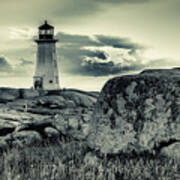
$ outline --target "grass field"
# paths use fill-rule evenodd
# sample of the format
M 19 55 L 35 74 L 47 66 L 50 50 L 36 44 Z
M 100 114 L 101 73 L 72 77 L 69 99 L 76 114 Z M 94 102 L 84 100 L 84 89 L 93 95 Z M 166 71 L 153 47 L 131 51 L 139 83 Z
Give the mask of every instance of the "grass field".
M 43 145 L 36 147 L 28 147 L 23 149 L 17 148 L 12 148 L 12 149 L 2 153 L 0 159 L 0 180 L 172 180 L 180 180 L 180 162 L 161 157 L 145 156 L 137 156 L 139 157 L 125 155 L 113 156 L 104 156 L 100 155 L 96 156 L 95 153 L 90 151 L 84 142 L 78 142 L 73 141 L 69 142 L 59 142 L 53 145 Z

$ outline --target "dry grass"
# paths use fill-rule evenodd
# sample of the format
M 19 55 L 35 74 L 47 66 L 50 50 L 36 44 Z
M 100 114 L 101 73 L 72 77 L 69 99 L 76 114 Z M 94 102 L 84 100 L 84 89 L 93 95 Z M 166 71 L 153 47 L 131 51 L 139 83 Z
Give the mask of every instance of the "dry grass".
M 81 142 L 76 142 L 62 143 L 62 142 L 57 145 L 50 145 L 35 147 L 31 147 L 20 149 L 14 148 L 2 153 L 0 159 L 0 180 L 135 180 L 176 180 L 180 180 L 180 163 L 174 160 L 169 160 L 165 158 L 157 158 L 148 156 L 138 157 L 119 156 L 109 157 L 96 157 L 93 153 L 89 151 L 85 143 Z

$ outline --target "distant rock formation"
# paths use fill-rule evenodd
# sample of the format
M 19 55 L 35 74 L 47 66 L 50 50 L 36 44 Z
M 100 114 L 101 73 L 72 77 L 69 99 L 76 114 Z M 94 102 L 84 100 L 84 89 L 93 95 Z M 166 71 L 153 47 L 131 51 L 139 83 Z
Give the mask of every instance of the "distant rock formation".
M 170 70 L 147 70 L 137 75 L 131 75 L 113 78 L 106 83 L 99 96 L 93 115 L 91 126 L 91 132 L 88 139 L 89 145 L 93 148 L 107 154 L 130 153 L 134 153 L 139 154 L 147 152 L 149 153 L 156 154 L 161 153 L 165 155 L 172 155 L 180 157 L 180 149 L 179 151 L 180 143 L 180 70 L 178 68 Z

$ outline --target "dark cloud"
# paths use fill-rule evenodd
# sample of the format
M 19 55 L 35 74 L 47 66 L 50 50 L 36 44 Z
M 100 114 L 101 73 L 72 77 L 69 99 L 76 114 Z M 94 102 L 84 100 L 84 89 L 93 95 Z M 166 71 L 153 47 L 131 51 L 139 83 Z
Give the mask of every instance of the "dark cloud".
M 76 35 L 68 34 L 61 32 L 59 33 L 57 33 L 56 37 L 58 38 L 62 46 L 64 45 L 65 47 L 70 46 L 82 47 L 87 46 L 102 46 L 102 43 L 99 42 L 95 40 L 88 36 L 84 35 Z
M 60 63 L 60 68 L 62 71 L 71 73 L 80 74 L 85 73 L 84 68 L 80 65 L 83 63 L 84 59 L 84 57 L 89 57 L 93 58 L 97 57 L 105 61 L 107 56 L 105 52 L 99 51 L 91 51 L 91 50 L 72 47 L 60 47 L 62 48 L 58 48 L 58 55 Z
M 131 49 L 131 50 L 144 48 L 144 47 L 139 45 L 139 44 L 131 42 L 130 39 L 126 38 L 112 37 L 102 35 L 98 35 L 96 36 L 98 41 L 102 43 L 103 45 L 107 46 L 111 46 L 115 48 L 120 48 Z
M 82 72 L 87 75 L 98 76 L 104 76 L 108 75 L 119 74 L 124 72 L 138 70 L 143 68 L 143 66 L 141 64 L 131 63 L 131 65 L 127 66 L 122 66 L 121 63 L 116 64 L 113 62 L 112 61 L 108 62 L 93 62 L 93 60 L 90 60 L 83 63 L 83 70 Z
M 10 64 L 8 62 L 5 57 L 0 57 L 0 72 L 8 72 L 12 70 L 12 68 Z
M 75 74 L 101 76 L 113 74 L 117 74 L 126 71 L 134 70 L 142 68 L 142 65 L 139 58 L 136 53 L 137 50 L 141 50 L 142 46 L 132 42 L 127 38 L 111 37 L 103 35 L 97 35 L 92 37 L 88 36 L 75 35 L 63 33 L 58 33 L 57 36 L 60 42 L 60 46 L 57 51 L 60 59 L 60 70 L 63 71 Z M 102 48 L 109 48 L 112 52 L 115 48 L 115 52 L 110 53 Z M 125 55 L 124 50 L 126 53 Z
M 62 32 L 58 32 L 60 33 L 57 33 L 57 37 L 62 45 L 66 46 L 64 47 L 71 46 L 81 47 L 94 46 L 100 47 L 104 46 L 108 46 L 116 48 L 123 48 L 133 50 L 139 49 L 143 49 L 144 47 L 144 46 L 134 43 L 128 38 L 123 38 L 111 36 L 100 35 L 96 35 L 92 37 L 84 35 L 79 35 L 67 34 Z

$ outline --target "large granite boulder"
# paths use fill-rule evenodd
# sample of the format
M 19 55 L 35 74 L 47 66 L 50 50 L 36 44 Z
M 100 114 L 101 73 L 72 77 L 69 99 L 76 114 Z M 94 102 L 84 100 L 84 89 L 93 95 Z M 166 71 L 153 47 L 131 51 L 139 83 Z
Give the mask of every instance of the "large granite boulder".
M 136 75 L 131 75 L 113 78 L 106 83 L 100 94 L 100 96 L 97 102 L 91 124 L 91 131 L 88 139 L 90 147 L 100 151 L 103 153 L 111 154 L 124 153 L 134 153 L 140 154 L 146 152 L 153 153 L 166 152 L 165 149 L 167 146 L 171 150 L 178 146 L 172 145 L 180 140 L 180 69 L 174 69 L 172 70 L 148 70 Z

